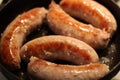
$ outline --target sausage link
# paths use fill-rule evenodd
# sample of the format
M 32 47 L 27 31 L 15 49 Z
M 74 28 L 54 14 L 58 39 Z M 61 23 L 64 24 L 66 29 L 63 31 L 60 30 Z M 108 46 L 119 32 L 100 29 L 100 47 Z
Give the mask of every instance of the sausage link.
M 93 27 L 92 25 L 88 25 L 78 21 L 69 16 L 69 15 L 62 10 L 60 6 L 53 2 L 50 4 L 50 8 L 47 15 L 47 19 L 49 26 L 53 32 L 55 32 L 57 34 L 69 36 L 79 39 L 87 43 L 94 48 L 97 49 L 105 48 L 107 45 L 109 41 L 110 37 L 110 35 L 108 33 L 103 30 Z
M 20 62 L 21 62 L 19 53 L 20 49 L 21 46 L 26 36 L 32 31 L 38 28 L 42 23 L 42 22 L 46 15 L 47 11 L 45 8 L 35 8 L 30 10 L 26 12 L 24 12 L 24 13 L 17 16 L 7 27 L 3 34 L 1 39 L 0 52 L 0 56 L 2 62 L 4 62 L 2 63 L 6 65 L 6 67 L 12 70 L 13 69 L 19 69 L 20 67 Z
M 111 36 L 114 32 L 115 32 L 117 28 L 117 24 L 115 19 L 111 12 L 104 6 L 93 0 L 62 0 L 60 3 L 61 7 L 68 13 L 73 16 L 79 18 L 88 22 L 89 23 L 90 23 L 96 27 L 100 28 L 100 29 L 104 30 L 109 33 L 110 33 Z
M 76 65 L 78 66 L 72 65 L 64 65 L 52 63 L 44 60 L 33 57 L 32 56 L 30 63 L 28 65 L 28 70 L 29 74 L 30 74 L 35 77 L 39 79 L 40 80 L 97 80 L 101 78 L 106 75 L 109 71 L 109 67 L 107 65 L 98 63 L 94 63 L 83 65 Z
M 22 46 L 20 54 L 22 59 L 27 62 L 28 62 L 30 57 L 33 56 L 35 56 L 42 59 L 51 60 L 51 61 L 54 60 L 58 59 L 59 60 L 64 60 L 70 62 L 72 62 L 76 64 L 84 64 L 98 62 L 99 60 L 99 58 L 95 50 L 85 43 L 84 42 L 74 38 L 65 36 L 56 35 L 52 35 L 50 36 L 45 36 L 35 39 L 31 41 L 30 41 Z

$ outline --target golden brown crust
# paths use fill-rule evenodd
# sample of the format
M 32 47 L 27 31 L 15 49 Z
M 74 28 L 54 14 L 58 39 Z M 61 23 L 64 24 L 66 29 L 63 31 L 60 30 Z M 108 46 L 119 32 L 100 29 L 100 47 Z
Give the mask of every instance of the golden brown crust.
M 85 42 L 91 46 L 96 49 L 105 48 L 107 45 L 109 41 L 110 37 L 108 33 L 100 29 L 96 28 L 91 25 L 85 24 L 76 20 L 71 17 L 66 13 L 64 12 L 60 6 L 52 2 L 50 5 L 50 8 L 47 15 L 47 18 L 49 26 L 54 33 L 55 31 L 55 33 L 60 35 L 64 35 L 76 38 Z
M 111 12 L 104 6 L 93 0 L 61 0 L 60 4 L 63 9 L 68 13 L 73 16 L 81 19 L 84 20 L 93 25 L 96 27 L 100 28 L 100 29 L 104 30 L 112 35 L 116 30 L 117 28 L 117 24 L 115 19 Z
M 45 14 L 48 12 L 43 8 L 34 8 L 27 12 L 25 12 L 22 14 L 17 16 L 7 27 L 2 36 L 1 40 L 0 51 L 1 51 L 0 56 L 1 60 L 6 66 L 7 67 L 10 69 L 19 69 L 20 67 L 20 62 L 21 62 L 19 54 L 19 50 L 21 46 L 23 41 L 24 41 L 25 36 L 33 30 L 37 28 L 39 24 L 40 26 L 42 23 L 42 19 L 45 18 Z
M 35 56 L 42 59 L 53 60 L 57 59 L 69 61 L 74 63 L 75 64 L 83 64 L 98 62 L 99 60 L 98 56 L 95 50 L 85 43 L 84 42 L 71 37 L 56 35 L 52 35 L 50 36 L 46 36 L 38 38 L 28 42 L 29 43 L 24 44 L 24 45 L 21 49 L 21 50 L 20 54 L 22 59 L 26 61 L 29 61 L 29 59 L 31 56 Z

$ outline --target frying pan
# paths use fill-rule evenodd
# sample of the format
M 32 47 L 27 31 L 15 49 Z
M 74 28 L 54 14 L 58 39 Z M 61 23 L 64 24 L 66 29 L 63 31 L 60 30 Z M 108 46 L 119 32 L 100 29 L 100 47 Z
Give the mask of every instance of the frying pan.
M 120 8 L 113 2 L 115 1 L 109 0 L 95 0 L 97 1 L 108 8 L 114 16 L 116 18 L 117 24 L 118 27 L 116 32 L 113 36 L 109 44 L 106 49 L 101 50 L 97 50 L 99 57 L 100 55 L 100 60 L 104 63 L 108 65 L 109 65 L 110 69 L 110 71 L 107 75 L 100 79 L 101 80 L 109 80 L 117 74 L 117 73 L 120 69 L 120 34 L 119 36 L 120 30 Z M 48 4 L 50 4 L 51 0 L 4 0 L 3 4 L 0 7 L 0 33 L 2 34 L 8 24 L 19 14 L 30 9 L 35 7 L 39 7 L 43 6 L 47 8 L 48 8 Z M 23 63 L 22 65 L 21 63 L 22 69 L 14 72 L 9 71 L 1 62 L 0 66 L 0 69 L 3 74 L 10 80 L 32 80 L 31 78 L 25 70 L 26 69 L 26 65 Z M 40 34 L 45 33 L 45 35 L 53 34 L 50 30 L 48 26 L 46 24 L 42 25 L 47 27 L 42 29 L 38 32 L 39 31 L 35 31 L 28 36 L 27 39 L 28 40 L 34 39 L 36 37 L 42 36 L 44 36 Z M 61 0 L 55 0 L 57 3 Z M 39 35 L 36 34 L 40 33 L 39 34 Z M 33 37 L 34 34 L 35 37 Z

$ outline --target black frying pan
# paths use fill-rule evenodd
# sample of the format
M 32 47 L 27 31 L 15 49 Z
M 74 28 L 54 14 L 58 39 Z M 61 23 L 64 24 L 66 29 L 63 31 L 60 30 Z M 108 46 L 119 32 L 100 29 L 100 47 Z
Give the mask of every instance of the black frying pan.
M 100 56 L 101 59 L 109 59 L 110 62 L 105 61 L 105 63 L 109 65 L 110 69 L 110 71 L 107 75 L 100 79 L 101 80 L 109 80 L 114 76 L 115 76 L 120 69 L 120 34 L 119 36 L 120 30 L 120 8 L 111 0 L 95 0 L 107 7 L 112 13 L 115 17 L 117 21 L 118 28 L 116 32 L 110 42 L 107 48 L 103 49 L 104 50 L 99 50 L 97 51 L 99 56 Z M 3 4 L 0 7 L 0 33 L 2 33 L 6 27 L 17 15 L 34 7 L 43 6 L 47 8 L 48 8 L 48 4 L 52 1 L 50 0 L 4 0 Z M 27 74 L 26 70 L 26 66 L 23 62 L 22 65 L 21 63 L 22 69 L 19 71 L 12 72 L 6 69 L 4 65 L 0 64 L 0 67 L 3 74 L 10 80 L 31 80 L 30 76 Z M 51 32 L 46 24 L 44 24 L 42 25 L 47 27 L 46 28 L 42 28 L 40 32 L 36 31 L 30 34 L 27 38 L 27 40 L 30 40 L 36 37 L 40 36 L 42 35 L 37 35 L 38 33 L 41 34 L 45 32 L 46 32 L 45 35 L 48 35 L 53 33 Z M 61 0 L 56 0 L 54 1 L 58 2 Z M 35 37 L 32 36 L 34 35 Z

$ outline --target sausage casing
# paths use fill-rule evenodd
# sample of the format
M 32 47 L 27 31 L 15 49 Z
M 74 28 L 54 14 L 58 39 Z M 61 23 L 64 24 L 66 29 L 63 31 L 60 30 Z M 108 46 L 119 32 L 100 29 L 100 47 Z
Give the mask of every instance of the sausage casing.
M 106 31 L 106 32 L 110 33 L 111 36 L 114 32 L 115 32 L 117 28 L 117 24 L 115 19 L 111 12 L 104 6 L 97 2 L 93 0 L 61 0 L 60 4 L 63 9 L 72 16 L 79 18 L 86 21 L 87 22 L 93 25 L 94 25 L 94 26 Z
M 19 53 L 20 49 L 20 48 L 22 44 L 25 39 L 26 35 L 27 35 L 32 31 L 38 28 L 42 23 L 42 22 L 46 15 L 47 11 L 45 8 L 36 8 L 32 9 L 17 16 L 7 27 L 3 34 L 1 39 L 0 52 L 0 56 L 1 60 L 3 63 L 4 64 L 5 64 L 7 68 L 12 69 L 19 69 L 20 67 L 20 62 L 21 62 Z
M 53 2 L 50 4 L 50 8 L 47 15 L 47 18 L 49 26 L 53 32 L 55 32 L 57 34 L 64 35 L 76 38 L 81 40 L 87 43 L 94 48 L 97 49 L 105 48 L 107 45 L 109 41 L 110 37 L 110 35 L 108 33 L 103 30 L 93 27 L 92 25 L 88 25 L 78 21 L 69 16 L 69 15 L 62 10 L 60 6 Z
M 98 63 L 94 63 L 83 65 L 76 65 L 78 66 L 72 65 L 64 65 L 52 63 L 44 60 L 33 57 L 32 56 L 30 63 L 28 65 L 28 70 L 29 74 L 30 74 L 35 77 L 41 80 L 97 80 L 101 78 L 106 75 L 109 71 L 109 67 L 107 65 Z
M 85 43 L 84 42 L 74 38 L 65 36 L 55 35 L 51 35 L 49 36 L 44 36 L 33 40 L 28 42 L 22 46 L 20 54 L 22 59 L 23 59 L 23 60 L 28 62 L 30 57 L 33 56 L 35 56 L 39 58 L 53 61 L 57 59 L 58 60 L 64 60 L 69 62 L 73 62 L 75 64 L 84 64 L 98 62 L 99 60 L 99 58 L 95 50 Z

